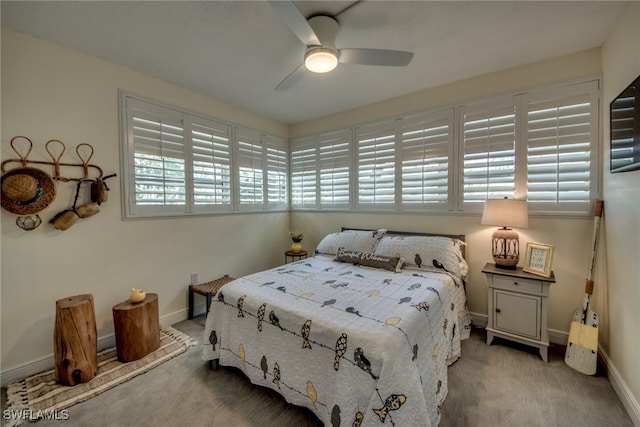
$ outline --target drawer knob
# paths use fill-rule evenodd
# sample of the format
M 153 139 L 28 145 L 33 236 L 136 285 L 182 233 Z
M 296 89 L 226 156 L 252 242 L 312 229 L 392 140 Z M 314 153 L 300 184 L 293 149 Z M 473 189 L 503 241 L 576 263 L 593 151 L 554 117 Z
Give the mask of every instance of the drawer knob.
M 496 308 L 495 311 L 497 313 L 501 313 L 501 310 L 498 308 Z
M 513 282 L 515 286 L 516 284 L 516 286 L 520 283 L 516 282 Z

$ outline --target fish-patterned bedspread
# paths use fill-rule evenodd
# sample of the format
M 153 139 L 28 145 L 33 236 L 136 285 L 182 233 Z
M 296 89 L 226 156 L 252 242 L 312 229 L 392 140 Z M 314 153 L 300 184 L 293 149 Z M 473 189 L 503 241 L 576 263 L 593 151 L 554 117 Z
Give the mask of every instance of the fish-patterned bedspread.
M 404 270 L 400 273 L 332 261 L 333 257 L 319 255 L 241 278 L 224 286 L 213 301 L 205 324 L 203 360 L 219 359 L 219 364 L 240 368 L 253 383 L 276 390 L 290 403 L 310 408 L 326 426 L 394 425 L 401 426 L 437 426 L 440 420 L 440 410 L 447 394 L 447 367 L 460 356 L 460 340 L 469 338 L 470 324 L 462 282 L 442 273 L 419 270 Z

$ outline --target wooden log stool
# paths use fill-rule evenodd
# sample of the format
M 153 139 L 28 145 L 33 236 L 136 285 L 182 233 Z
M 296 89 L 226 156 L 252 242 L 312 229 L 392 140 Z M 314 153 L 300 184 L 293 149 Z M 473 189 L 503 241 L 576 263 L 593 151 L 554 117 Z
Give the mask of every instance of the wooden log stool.
M 209 312 L 213 295 L 214 297 L 223 285 L 232 281 L 236 280 L 228 275 L 224 275 L 224 276 L 213 281 L 207 282 L 205 283 L 189 285 L 189 309 L 188 318 L 191 319 L 194 317 L 194 293 L 202 295 L 206 297 L 206 309 L 205 316 Z
M 160 345 L 160 334 L 159 321 L 158 298 L 157 294 L 148 293 L 143 301 L 134 303 L 129 300 L 125 301 L 114 306 L 112 309 L 118 359 L 122 362 L 129 362 L 137 360 L 158 349 Z
M 56 382 L 70 386 L 89 381 L 96 376 L 98 370 L 97 351 L 97 332 L 95 318 L 94 300 L 92 294 L 84 294 L 57 300 L 54 333 L 54 347 Z

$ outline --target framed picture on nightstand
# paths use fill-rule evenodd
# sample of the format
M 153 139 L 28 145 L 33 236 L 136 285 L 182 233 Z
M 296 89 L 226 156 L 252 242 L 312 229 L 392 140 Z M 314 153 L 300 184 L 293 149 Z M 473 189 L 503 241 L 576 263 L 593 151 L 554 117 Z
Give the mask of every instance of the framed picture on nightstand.
M 526 248 L 526 253 L 524 263 L 523 271 L 549 278 L 551 275 L 553 252 L 553 247 L 554 246 L 540 243 L 534 243 L 528 242 Z

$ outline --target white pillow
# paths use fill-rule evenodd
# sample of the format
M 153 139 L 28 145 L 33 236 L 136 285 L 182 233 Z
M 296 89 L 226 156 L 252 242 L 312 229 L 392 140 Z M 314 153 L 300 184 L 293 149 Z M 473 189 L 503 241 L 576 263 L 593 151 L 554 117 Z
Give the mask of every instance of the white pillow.
M 323 254 L 336 255 L 340 247 L 347 249 L 365 252 L 374 252 L 375 248 L 379 241 L 386 233 L 386 229 L 380 229 L 378 230 L 365 231 L 355 230 L 347 230 L 327 235 L 318 245 L 315 250 L 315 254 Z
M 436 236 L 384 236 L 377 245 L 375 252 L 377 254 L 401 257 L 405 259 L 405 268 L 409 268 L 425 270 L 444 270 L 457 276 L 464 278 L 468 272 L 468 266 L 462 255 L 461 249 L 466 243 L 459 240 L 446 237 Z

